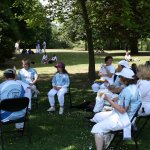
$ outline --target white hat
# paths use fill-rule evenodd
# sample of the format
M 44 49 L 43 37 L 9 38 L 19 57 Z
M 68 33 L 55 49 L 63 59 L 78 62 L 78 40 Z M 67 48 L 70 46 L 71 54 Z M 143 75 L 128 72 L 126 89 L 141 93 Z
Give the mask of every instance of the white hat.
M 127 61 L 126 60 L 122 60 L 117 64 L 124 66 L 126 68 L 130 68 L 130 67 Z
M 123 68 L 121 72 L 117 72 L 116 75 L 122 76 L 129 79 L 133 79 L 133 77 L 135 74 L 134 73 L 131 69 L 127 68 Z
M 15 75 L 15 70 L 13 69 L 6 69 L 5 71 L 4 69 L 4 74 L 11 74 Z

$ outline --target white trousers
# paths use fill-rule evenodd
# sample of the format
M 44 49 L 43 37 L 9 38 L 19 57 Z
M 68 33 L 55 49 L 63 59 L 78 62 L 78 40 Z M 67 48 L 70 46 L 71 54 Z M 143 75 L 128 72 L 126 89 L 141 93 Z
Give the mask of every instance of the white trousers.
M 99 97 L 98 95 L 96 98 L 96 102 L 94 107 L 93 112 L 97 113 L 101 111 L 103 109 L 104 103 L 104 99 Z
M 103 112 L 95 114 L 98 115 L 93 117 L 98 117 L 99 120 L 96 121 L 100 121 L 98 123 L 94 125 L 91 131 L 91 133 L 96 134 L 103 135 L 111 131 L 114 131 L 123 129 L 123 125 L 120 120 L 119 115 L 113 111 L 109 111 L 107 112 Z
M 64 106 L 64 96 L 66 92 L 67 94 L 67 88 L 62 87 L 61 89 L 57 91 L 57 90 L 53 88 L 54 89 L 51 89 L 48 93 L 48 97 L 50 105 L 50 106 L 54 107 L 52 106 L 55 106 L 55 101 L 54 97 L 56 93 L 58 97 L 58 99 L 60 106 Z
M 35 94 L 37 89 L 35 85 L 33 85 L 31 86 L 25 90 L 25 97 L 29 98 L 29 103 L 28 108 L 31 109 L 32 103 L 32 96 L 34 92 Z
M 30 88 L 27 88 L 25 91 L 25 95 L 24 96 L 28 98 L 29 98 L 29 103 L 28 108 L 31 109 L 31 103 L 32 93 Z

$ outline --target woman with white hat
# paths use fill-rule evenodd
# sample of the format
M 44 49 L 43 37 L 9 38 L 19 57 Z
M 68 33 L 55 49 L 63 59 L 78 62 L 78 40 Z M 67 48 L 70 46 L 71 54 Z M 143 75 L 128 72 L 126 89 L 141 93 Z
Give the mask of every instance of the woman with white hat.
M 119 95 L 117 103 L 112 101 L 112 99 L 106 95 L 105 96 L 105 100 L 107 100 L 111 105 L 114 109 L 112 111 L 96 113 L 92 120 L 96 122 L 91 131 L 91 132 L 93 135 L 94 133 L 97 150 L 102 150 L 103 148 L 105 135 L 109 132 L 112 131 L 120 130 L 125 128 L 125 123 L 122 118 L 121 115 L 125 115 L 128 119 L 128 124 L 130 124 L 130 121 L 133 116 L 135 113 L 140 103 L 140 96 L 139 91 L 136 85 L 136 81 L 134 79 L 134 73 L 132 70 L 125 68 L 119 73 L 116 74 L 120 76 L 120 78 L 121 82 L 126 85 L 126 86 Z

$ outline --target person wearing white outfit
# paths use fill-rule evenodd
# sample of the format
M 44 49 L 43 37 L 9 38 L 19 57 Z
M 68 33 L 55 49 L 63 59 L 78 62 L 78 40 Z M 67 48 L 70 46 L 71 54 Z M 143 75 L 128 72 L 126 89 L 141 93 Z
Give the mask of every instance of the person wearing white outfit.
M 123 84 L 127 85 L 126 86 L 119 95 L 117 103 L 112 101 L 111 98 L 107 95 L 104 96 L 105 100 L 107 100 L 111 105 L 114 109 L 114 110 L 106 112 L 102 112 L 98 113 L 93 117 L 93 121 L 96 122 L 91 131 L 91 133 L 95 135 L 95 139 L 96 145 L 97 150 L 103 150 L 104 140 L 104 139 L 107 135 L 108 132 L 113 131 L 120 130 L 125 128 L 131 124 L 130 121 L 131 117 L 132 118 L 140 104 L 141 98 L 139 92 L 139 91 L 136 85 L 136 81 L 134 77 L 134 73 L 132 70 L 125 68 L 119 73 L 116 74 L 120 76 L 120 80 Z M 124 118 L 125 116 L 125 120 Z
M 18 71 L 18 80 L 20 80 L 25 83 L 29 85 L 29 90 L 30 88 L 33 95 L 34 93 L 34 95 L 36 98 L 38 93 L 39 95 L 39 92 L 36 87 L 35 85 L 38 79 L 38 75 L 35 69 L 34 69 L 30 67 L 31 63 L 30 60 L 26 59 L 22 60 L 22 62 L 23 68 Z M 29 104 L 31 108 L 31 99 L 32 95 L 29 93 L 31 92 L 27 92 L 27 95 L 26 95 L 29 99 L 30 101 Z M 28 90 L 27 88 L 26 90 Z
M 46 42 L 44 40 L 43 45 L 43 51 L 45 54 L 46 50 Z
M 42 58 L 42 63 L 47 64 L 48 59 L 48 55 L 45 53 L 47 52 L 45 52 Z
M 115 81 L 114 84 L 107 87 L 106 85 L 105 87 L 105 83 L 100 86 L 100 90 L 97 93 L 96 101 L 93 111 L 95 113 L 102 111 L 104 111 L 111 110 L 112 108 L 108 102 L 104 100 L 104 94 L 106 94 L 110 96 L 113 100 L 114 101 L 117 99 L 114 97 L 118 97 L 117 93 L 118 94 L 123 90 L 121 89 L 125 88 L 125 85 L 120 82 L 120 78 L 121 77 L 117 76 Z M 118 63 L 118 67 L 116 71 L 119 72 L 121 72 L 123 68 L 130 68 L 127 61 L 123 60 L 122 60 Z
M 6 99 L 16 98 L 25 97 L 25 92 L 23 87 L 20 83 L 15 80 L 15 70 L 11 69 L 6 69 L 4 72 L 5 81 L 0 84 L 0 102 Z M 23 110 L 15 112 L 11 113 L 13 112 L 10 112 L 1 110 L 1 118 L 0 118 L 2 122 L 6 122 L 10 120 L 13 120 L 18 119 L 24 116 L 24 115 L 26 111 L 24 108 Z M 23 128 L 23 123 L 16 123 L 15 125 L 17 129 L 19 129 Z
M 112 67 L 112 63 L 113 59 L 111 56 L 107 56 L 106 58 L 105 56 L 105 64 L 107 65 L 102 65 L 99 72 L 98 76 L 100 77 L 100 80 L 103 80 L 107 82 L 111 85 L 114 83 L 114 77 L 115 69 L 113 65 Z M 100 90 L 100 85 L 103 83 L 99 83 L 95 82 L 92 86 L 92 90 L 95 92 L 98 92 L 99 88 Z
M 124 85 L 120 82 L 120 78 L 121 77 L 117 76 L 113 85 L 110 85 L 108 88 L 111 92 L 119 94 L 125 86 L 126 85 Z M 116 72 L 121 72 L 123 68 L 130 68 L 129 63 L 125 60 L 121 60 L 118 64 L 118 69 L 117 67 Z
M 137 76 L 139 79 L 137 83 L 138 88 L 139 88 L 142 99 L 142 105 L 139 111 L 139 115 L 142 116 L 150 115 L 150 68 L 149 66 L 141 65 L 142 66 L 138 66 L 138 69 Z
M 57 68 L 57 72 L 54 76 L 52 80 L 52 84 L 53 88 L 48 92 L 48 100 L 49 98 L 50 107 L 47 111 L 51 112 L 55 111 L 55 101 L 54 97 L 56 93 L 57 94 L 60 107 L 59 112 L 59 114 L 63 114 L 64 110 L 64 96 L 66 92 L 67 94 L 67 88 L 68 88 L 70 83 L 69 76 L 65 68 L 65 64 L 62 62 L 60 62 L 54 66 Z

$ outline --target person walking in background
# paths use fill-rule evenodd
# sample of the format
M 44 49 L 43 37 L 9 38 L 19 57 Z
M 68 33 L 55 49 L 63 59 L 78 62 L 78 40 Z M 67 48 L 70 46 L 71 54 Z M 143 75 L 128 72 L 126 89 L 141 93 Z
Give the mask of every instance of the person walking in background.
M 47 52 L 46 51 L 46 42 L 44 40 L 43 45 L 43 53 Z
M 55 110 L 55 101 L 54 97 L 56 93 L 57 94 L 60 107 L 59 112 L 60 115 L 63 114 L 64 110 L 64 97 L 65 93 L 67 93 L 70 82 L 68 73 L 65 68 L 65 64 L 62 62 L 60 62 L 54 66 L 57 68 L 57 72 L 54 76 L 52 80 L 52 84 L 53 88 L 48 92 L 48 97 L 50 105 L 50 108 L 46 110 L 53 113 Z

